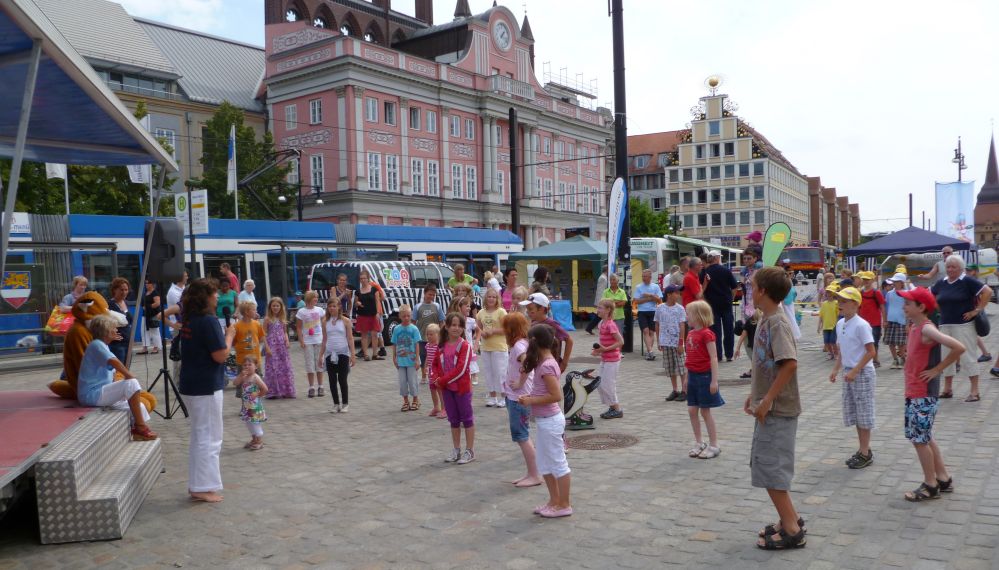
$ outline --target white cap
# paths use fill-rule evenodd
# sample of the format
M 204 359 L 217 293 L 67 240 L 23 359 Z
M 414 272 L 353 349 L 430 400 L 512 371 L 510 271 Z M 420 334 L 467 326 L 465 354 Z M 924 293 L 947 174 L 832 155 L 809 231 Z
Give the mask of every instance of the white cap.
M 711 250 L 707 252 L 707 256 L 710 257 L 721 257 L 721 252 L 718 250 Z
M 906 282 L 907 278 L 906 274 L 900 272 L 895 274 L 891 277 L 885 280 L 892 283 L 897 282 Z
M 541 293 L 533 293 L 528 296 L 526 300 L 520 302 L 519 304 L 522 306 L 526 306 L 532 303 L 545 308 L 549 308 L 550 304 L 549 300 L 547 296 Z

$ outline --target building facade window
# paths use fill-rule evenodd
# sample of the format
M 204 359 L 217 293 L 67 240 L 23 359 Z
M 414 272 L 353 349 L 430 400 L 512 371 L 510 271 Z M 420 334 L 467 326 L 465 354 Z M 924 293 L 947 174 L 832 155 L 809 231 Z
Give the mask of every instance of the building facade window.
M 708 214 L 697 214 L 697 227 L 708 227 Z
M 371 122 L 378 122 L 378 100 L 370 97 L 365 99 L 365 117 L 366 121 Z
M 494 131 L 495 133 L 494 137 L 495 141 L 495 146 L 499 147 L 503 147 L 503 138 L 502 134 L 503 134 L 502 126 L 496 124 Z
M 709 136 L 716 136 L 720 135 L 720 121 L 714 120 L 716 121 L 708 121 L 708 132 Z
M 324 189 L 324 166 L 323 155 L 312 155 L 310 158 L 310 173 L 312 186 L 322 192 Z
M 702 181 L 707 179 L 707 169 L 704 167 L 701 167 L 697 168 L 697 179 L 698 181 Z
M 716 158 L 720 157 L 721 151 L 721 145 L 718 143 L 714 143 L 710 145 L 710 155 L 712 158 Z
M 409 107 L 409 129 L 414 130 L 421 130 L 421 110 L 416 107 Z
M 741 163 L 738 165 L 739 171 L 739 177 L 748 177 L 750 171 L 749 167 L 749 163 Z
M 721 200 L 721 190 L 719 189 L 714 189 L 710 191 L 711 197 L 711 202 L 714 203 L 719 203 Z
M 754 162 L 753 165 L 753 176 L 760 176 L 764 175 L 764 162 Z
M 501 170 L 497 170 L 496 175 L 496 189 L 501 195 L 505 195 L 505 172 Z
M 727 202 L 731 202 L 735 201 L 735 188 L 726 188 L 725 191 L 725 201 Z
M 653 198 L 652 201 L 652 206 L 653 210 L 657 211 L 661 211 L 663 208 L 663 199 L 661 198 Z
M 761 185 L 756 185 L 758 186 L 754 186 L 754 191 L 753 200 L 761 200 L 765 198 L 765 187 Z
M 285 126 L 286 130 L 294 130 L 298 127 L 297 116 L 297 105 L 291 104 L 284 107 L 285 121 Z
M 735 156 L 735 143 L 731 142 L 725 142 L 724 145 L 724 156 Z
M 711 179 L 714 180 L 720 179 L 721 175 L 721 170 L 720 166 L 711 166 L 710 171 Z
M 170 152 L 175 161 L 177 158 L 177 148 L 176 133 L 173 129 L 157 128 L 154 131 L 154 136 L 157 140 L 162 142 L 170 147 Z
M 452 167 L 451 180 L 452 198 L 458 199 L 462 198 L 463 185 L 462 178 L 462 166 L 458 164 L 453 164 Z
M 564 156 L 564 141 L 555 141 L 555 153 L 554 155 L 556 160 L 561 160 Z
M 697 203 L 700 204 L 706 204 L 707 202 L 707 191 L 705 190 L 701 190 L 697 191 Z
M 300 184 L 300 168 L 299 159 L 290 159 L 289 162 L 289 168 L 288 172 L 286 176 L 286 183 L 296 185 Z
M 540 136 L 538 134 L 534 134 L 533 136 L 532 134 L 532 150 L 537 152 L 541 150 L 540 140 Z
M 547 209 L 553 209 L 553 183 L 552 179 L 544 179 L 543 207 Z
M 551 138 L 547 137 L 544 137 L 543 142 L 543 153 L 546 155 L 551 155 Z
M 639 169 L 643 169 L 647 167 L 648 163 L 648 156 L 638 156 L 634 158 L 635 168 Z
M 705 152 L 704 154 L 705 149 L 704 145 L 697 145 L 695 148 L 695 158 L 698 159 L 704 159 L 705 157 Z
M 460 117 L 452 114 L 450 121 L 450 129 L 449 133 L 451 137 L 459 138 L 461 134 Z
M 712 227 L 721 227 L 722 218 L 721 213 L 712 213 L 711 216 L 711 223 Z
M 684 182 L 688 182 L 693 180 L 693 169 L 689 168 L 685 168 L 684 170 L 683 168 L 683 180 Z
M 693 191 L 687 191 L 683 192 L 683 202 L 685 205 L 689 205 L 694 203 L 693 195 Z
M 750 198 L 750 187 L 739 187 L 739 201 L 748 201 Z
M 735 224 L 735 212 L 726 212 L 725 215 L 725 225 L 728 226 L 734 226 Z
M 740 225 L 750 225 L 750 211 L 740 211 L 739 214 L 739 219 Z
M 469 140 L 475 140 L 475 122 L 471 119 L 465 119 L 465 138 Z
M 566 183 L 560 182 L 558 186 L 558 199 L 557 201 L 559 210 L 564 211 L 566 208 Z
M 399 164 L 397 155 L 385 155 L 386 181 L 386 191 L 396 193 L 400 192 L 399 179 Z
M 755 210 L 754 213 L 754 223 L 759 224 L 764 224 L 765 212 L 762 210 Z
M 724 178 L 734 178 L 735 174 L 735 165 L 731 164 L 724 165 Z
M 680 193 L 678 192 L 673 192 L 669 194 L 669 199 L 670 205 L 679 205 L 680 203 Z
M 423 195 L 424 191 L 424 184 L 423 161 L 414 157 L 411 161 L 411 176 L 412 194 L 417 195 Z
M 567 188 L 568 198 L 568 210 L 573 212 L 577 211 L 577 203 L 576 188 L 577 188 L 575 184 L 569 184 Z
M 394 102 L 386 101 L 384 103 L 384 118 L 385 124 L 394 126 L 396 123 L 396 105 Z
M 429 133 L 438 133 L 437 113 L 434 111 L 426 111 L 426 131 Z
M 687 214 L 682 216 L 682 222 L 683 228 L 694 227 L 694 216 L 690 214 Z
M 593 188 L 591 199 L 591 213 L 596 214 L 600 214 L 600 193 L 597 188 Z
M 470 200 L 477 200 L 477 176 L 476 167 L 472 166 L 468 166 L 466 169 L 466 198 Z
M 369 190 L 375 191 L 379 191 L 382 189 L 381 180 L 381 154 L 377 153 L 367 153 L 368 173 L 368 182 Z
M 440 197 L 440 186 L 439 165 L 437 161 L 427 160 L 427 194 L 431 197 Z
M 679 170 L 677 169 L 671 169 L 669 172 L 669 180 L 672 184 L 673 183 L 679 182 Z
M 314 99 L 309 101 L 310 115 L 310 124 L 314 125 L 322 123 L 322 101 L 319 99 Z
M 568 143 L 568 149 L 566 158 L 569 160 L 574 160 L 575 158 L 575 145 L 570 143 L 569 145 Z M 646 161 L 646 165 L 647 163 L 647 157 L 645 157 Z

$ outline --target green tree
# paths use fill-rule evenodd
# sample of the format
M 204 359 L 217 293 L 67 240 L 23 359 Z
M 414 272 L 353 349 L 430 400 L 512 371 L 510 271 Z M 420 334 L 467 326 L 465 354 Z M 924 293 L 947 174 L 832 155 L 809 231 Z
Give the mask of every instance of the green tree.
M 84 214 L 128 215 L 147 216 L 150 210 L 148 185 L 131 183 L 126 167 L 113 167 L 68 165 L 68 169 L 71 213 Z M 47 179 L 44 163 L 23 162 L 15 210 L 38 214 L 65 214 L 64 183 L 62 179 Z M 8 182 L 12 161 L 8 159 L 0 162 L 0 175 Z M 167 215 L 173 212 L 173 201 L 164 199 L 161 203 L 158 214 Z M 134 116 L 140 120 L 147 115 L 145 102 L 139 101 Z M 153 167 L 153 181 L 158 183 L 159 167 Z M 164 187 L 169 188 L 175 179 L 167 177 L 164 182 Z M 167 152 L 173 151 L 164 140 L 159 140 Z
M 630 229 L 632 237 L 659 237 L 673 234 L 670 225 L 670 211 L 666 209 L 656 213 L 646 202 L 633 198 L 629 200 Z
M 212 217 L 235 218 L 235 199 L 227 191 L 228 141 L 231 125 L 236 126 L 236 147 L 237 181 L 266 163 L 274 148 L 272 134 L 266 133 L 261 141 L 257 141 L 253 128 L 244 124 L 244 112 L 228 102 L 224 102 L 206 123 L 203 132 L 203 155 L 201 162 L 204 168 L 202 187 L 208 189 L 209 213 Z M 294 198 L 282 205 L 277 199 L 281 194 L 292 198 L 298 189 L 285 181 L 289 167 L 284 166 L 269 170 L 250 183 L 250 188 L 238 188 L 240 219 L 288 219 L 295 203 Z

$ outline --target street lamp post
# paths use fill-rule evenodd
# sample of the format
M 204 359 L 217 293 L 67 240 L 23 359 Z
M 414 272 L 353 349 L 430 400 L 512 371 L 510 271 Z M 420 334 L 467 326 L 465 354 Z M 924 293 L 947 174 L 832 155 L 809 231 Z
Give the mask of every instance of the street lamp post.
M 296 199 L 297 217 L 299 222 L 303 221 L 303 212 L 304 206 L 302 197 L 301 188 L 307 187 L 312 189 L 316 196 L 314 203 L 317 205 L 323 205 L 324 203 L 321 197 L 322 190 L 321 186 L 311 186 L 299 185 L 298 190 L 295 194 Z M 279 203 L 287 203 L 287 198 L 283 195 L 278 197 Z

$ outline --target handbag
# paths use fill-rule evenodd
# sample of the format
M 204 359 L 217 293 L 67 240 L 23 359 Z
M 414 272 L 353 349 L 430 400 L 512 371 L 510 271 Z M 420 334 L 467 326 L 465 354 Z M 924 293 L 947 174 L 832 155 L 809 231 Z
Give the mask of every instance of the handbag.
M 990 333 L 990 323 L 984 312 L 979 312 L 974 319 L 976 334 L 980 337 L 987 337 Z
M 170 361 L 178 362 L 181 361 L 181 339 L 179 334 L 176 334 L 171 341 L 169 356 Z
M 53 309 L 44 328 L 47 333 L 54 336 L 65 336 L 75 321 L 75 317 L 70 313 L 63 313 L 58 305 Z

